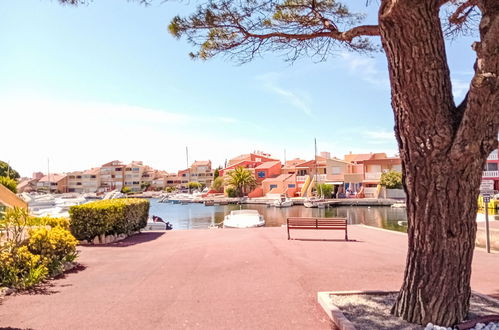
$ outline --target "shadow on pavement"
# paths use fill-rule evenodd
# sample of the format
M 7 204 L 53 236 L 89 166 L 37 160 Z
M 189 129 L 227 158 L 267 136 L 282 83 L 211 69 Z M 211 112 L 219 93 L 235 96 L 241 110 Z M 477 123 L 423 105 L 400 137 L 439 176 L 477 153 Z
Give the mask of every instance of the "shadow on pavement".
M 344 239 L 322 239 L 316 238 L 318 239 L 310 238 L 292 238 L 288 240 L 308 241 L 319 241 L 338 242 L 355 242 L 359 243 L 364 241 L 360 241 L 353 239 L 346 240 Z
M 107 247 L 114 248 L 134 246 L 134 245 L 144 243 L 155 240 L 165 234 L 165 232 L 141 232 L 141 233 L 126 238 L 126 239 L 116 242 L 107 244 L 97 245 L 85 245 L 83 246 L 93 248 L 96 247 Z

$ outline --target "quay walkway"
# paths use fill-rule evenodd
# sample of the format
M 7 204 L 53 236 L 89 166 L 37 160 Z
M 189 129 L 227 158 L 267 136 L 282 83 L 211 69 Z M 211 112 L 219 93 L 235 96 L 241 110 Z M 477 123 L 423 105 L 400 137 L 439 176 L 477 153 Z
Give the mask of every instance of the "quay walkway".
M 44 329 L 295 329 L 331 329 L 332 325 L 316 300 L 318 291 L 354 290 L 399 290 L 403 276 L 407 241 L 406 234 L 351 224 L 348 233 L 353 242 L 335 241 L 288 240 L 284 226 L 237 230 L 231 229 L 194 230 L 143 233 L 106 246 L 80 247 L 82 269 L 55 280 L 37 292 L 5 297 L 0 307 L 0 327 Z M 473 261 L 472 289 L 499 298 L 499 253 L 488 254 L 482 249 L 476 249 Z M 295 231 L 295 237 L 320 238 L 342 238 L 342 232 L 318 231 Z

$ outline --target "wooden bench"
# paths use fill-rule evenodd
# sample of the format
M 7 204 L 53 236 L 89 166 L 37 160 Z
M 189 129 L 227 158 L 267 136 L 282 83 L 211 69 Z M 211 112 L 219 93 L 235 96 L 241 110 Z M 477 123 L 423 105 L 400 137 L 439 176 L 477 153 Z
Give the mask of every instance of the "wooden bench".
M 348 241 L 347 220 L 346 218 L 317 218 L 293 217 L 287 219 L 287 226 L 288 240 L 290 240 L 290 229 L 311 230 L 345 230 L 345 240 Z

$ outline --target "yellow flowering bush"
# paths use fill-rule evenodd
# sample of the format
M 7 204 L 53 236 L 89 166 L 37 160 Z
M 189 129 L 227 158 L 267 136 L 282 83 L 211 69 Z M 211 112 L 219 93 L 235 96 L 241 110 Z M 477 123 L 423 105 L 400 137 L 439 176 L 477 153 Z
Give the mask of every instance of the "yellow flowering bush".
M 59 217 L 61 218 L 47 217 L 30 217 L 29 222 L 30 226 L 49 226 L 53 228 L 58 227 L 60 227 L 64 229 L 69 230 L 70 226 L 70 220 L 67 218 Z
M 37 255 L 41 256 L 44 264 L 47 265 L 51 274 L 60 270 L 64 263 L 73 261 L 76 256 L 76 249 L 77 241 L 68 230 L 58 227 L 48 229 L 45 227 L 41 227 L 30 230 L 29 234 L 28 247 L 29 251 Z
M 69 220 L 64 218 L 40 218 L 30 217 L 27 210 L 17 208 L 7 209 L 4 217 L 0 221 L 0 228 L 5 234 L 0 242 L 0 286 L 4 286 L 25 289 L 31 287 L 39 283 L 48 276 L 59 273 L 66 262 L 73 262 L 77 256 L 76 247 L 77 241 L 71 234 L 69 230 Z
M 1 247 L 0 256 L 0 285 L 4 286 L 13 287 L 21 289 L 25 289 L 33 286 L 39 283 L 48 276 L 48 270 L 47 266 L 43 264 L 41 256 L 37 255 L 31 253 L 26 246 L 16 247 L 14 244 L 6 243 Z

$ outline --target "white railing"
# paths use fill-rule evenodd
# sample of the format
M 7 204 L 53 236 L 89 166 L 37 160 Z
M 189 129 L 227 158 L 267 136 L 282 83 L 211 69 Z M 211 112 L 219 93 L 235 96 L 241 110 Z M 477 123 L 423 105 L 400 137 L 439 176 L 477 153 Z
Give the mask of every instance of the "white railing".
M 308 176 L 297 176 L 296 179 L 297 182 L 305 182 L 307 177 Z
M 494 150 L 488 157 L 487 160 L 498 160 L 499 158 L 499 154 L 498 150 Z
M 499 177 L 499 171 L 483 171 L 483 172 L 482 176 L 485 177 L 489 178 L 492 177 L 492 178 Z
M 327 175 L 325 174 L 320 174 L 318 175 L 317 176 L 317 181 L 319 182 L 321 181 L 325 181 L 327 177 Z
M 368 179 L 375 180 L 379 180 L 381 176 L 382 173 L 380 172 L 366 172 L 365 174 L 365 178 Z

